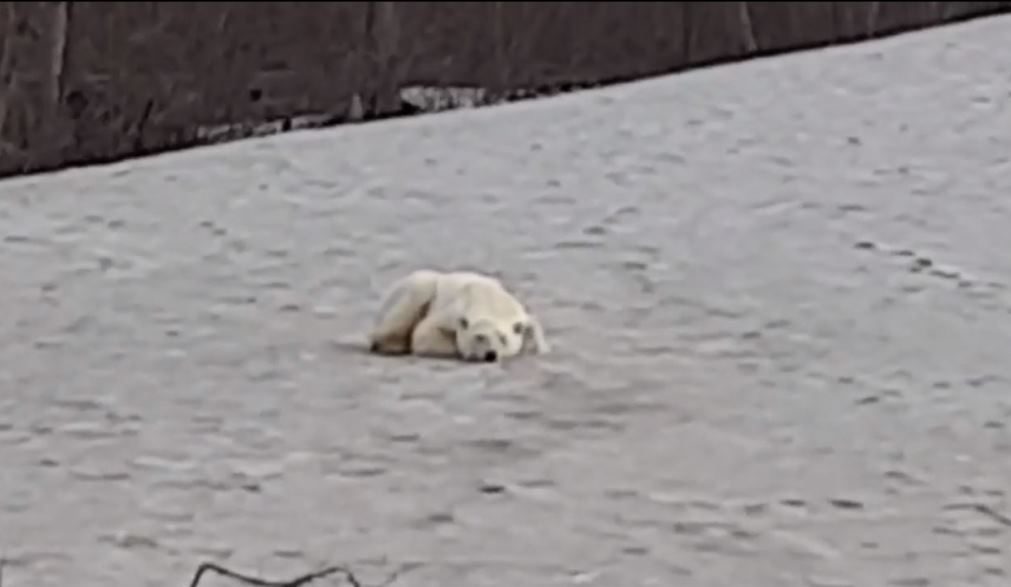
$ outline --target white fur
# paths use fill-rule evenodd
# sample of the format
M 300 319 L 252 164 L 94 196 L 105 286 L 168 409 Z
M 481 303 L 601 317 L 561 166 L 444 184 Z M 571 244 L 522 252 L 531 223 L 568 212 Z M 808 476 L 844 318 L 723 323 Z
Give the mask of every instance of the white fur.
M 394 283 L 386 294 L 370 339 L 370 350 L 384 354 L 409 354 L 437 357 L 456 357 L 473 361 L 496 361 L 515 356 L 522 352 L 529 341 L 536 353 L 546 353 L 549 349 L 539 321 L 496 278 L 472 272 L 445 272 L 424 269 L 413 272 Z

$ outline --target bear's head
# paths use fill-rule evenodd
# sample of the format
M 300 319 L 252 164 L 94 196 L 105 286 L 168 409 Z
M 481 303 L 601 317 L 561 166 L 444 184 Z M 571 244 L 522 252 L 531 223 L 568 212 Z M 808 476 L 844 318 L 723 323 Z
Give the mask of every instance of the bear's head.
M 523 349 L 528 328 L 527 321 L 520 319 L 505 323 L 499 320 L 483 317 L 477 318 L 464 316 L 459 318 L 455 334 L 457 347 L 462 358 L 469 361 L 478 361 L 493 362 L 516 355 Z

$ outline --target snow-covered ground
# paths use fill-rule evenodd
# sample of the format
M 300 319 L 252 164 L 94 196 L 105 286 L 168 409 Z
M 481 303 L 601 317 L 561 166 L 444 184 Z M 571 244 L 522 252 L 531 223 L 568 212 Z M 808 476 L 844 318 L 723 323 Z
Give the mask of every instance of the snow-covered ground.
M 0 182 L 2 300 L 0 326 L 0 548 L 8 559 L 3 587 L 181 586 L 202 559 L 282 579 L 333 561 L 349 563 L 368 584 L 401 564 L 420 564 L 394 583 L 407 586 L 936 586 L 1007 585 L 1011 577 L 1011 55 L 1011 17 L 998 17 L 861 45 L 776 58 L 540 101 L 251 140 L 143 160 Z M 372 357 L 360 349 L 382 286 L 421 265 L 490 268 L 518 289 L 542 317 L 555 353 L 498 366 Z

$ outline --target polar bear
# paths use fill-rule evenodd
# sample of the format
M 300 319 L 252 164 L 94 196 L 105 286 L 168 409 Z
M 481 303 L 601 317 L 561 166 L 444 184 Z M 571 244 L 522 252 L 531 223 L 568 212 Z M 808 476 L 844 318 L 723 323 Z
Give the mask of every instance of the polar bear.
M 457 357 L 469 361 L 493 362 L 519 355 L 530 344 L 535 353 L 544 353 L 550 350 L 540 323 L 496 278 L 474 272 L 464 271 L 441 272 L 429 269 L 419 269 L 398 280 L 387 292 L 370 336 L 370 351 L 382 354 L 409 354 L 432 357 Z

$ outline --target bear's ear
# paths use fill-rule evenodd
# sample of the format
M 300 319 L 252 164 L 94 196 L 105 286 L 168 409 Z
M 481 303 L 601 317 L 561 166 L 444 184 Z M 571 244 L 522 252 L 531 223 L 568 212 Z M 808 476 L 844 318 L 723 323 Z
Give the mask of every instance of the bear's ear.
M 459 326 L 462 330 L 466 330 L 468 328 L 469 324 L 469 323 L 466 317 L 461 317 L 459 320 Z
M 513 326 L 513 330 L 516 335 L 522 335 L 526 332 L 527 328 L 526 324 L 522 322 L 516 322 Z

